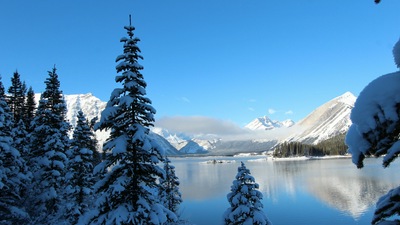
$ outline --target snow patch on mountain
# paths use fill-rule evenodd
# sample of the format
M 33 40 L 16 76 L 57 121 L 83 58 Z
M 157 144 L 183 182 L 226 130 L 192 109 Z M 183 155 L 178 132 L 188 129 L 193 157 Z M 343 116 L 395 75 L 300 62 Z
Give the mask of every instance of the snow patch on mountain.
M 286 127 L 290 127 L 294 125 L 295 124 L 294 121 L 293 121 L 289 119 L 281 122 L 276 120 L 272 120 L 268 117 L 267 116 L 263 116 L 255 119 L 245 126 L 245 128 L 252 130 L 271 130 L 277 128 Z
M 356 97 L 350 91 L 322 105 L 296 124 L 291 120 L 280 121 L 272 120 L 266 116 L 260 117 L 255 119 L 245 126 L 243 134 L 247 139 L 237 137 L 229 140 L 224 140 L 216 134 L 194 134 L 188 135 L 181 132 L 169 131 L 161 127 L 152 127 L 150 137 L 156 140 L 159 145 L 164 148 L 168 155 L 185 154 L 221 154 L 219 155 L 234 154 L 244 152 L 256 152 L 269 151 L 276 143 L 284 141 L 298 141 L 306 143 L 314 144 L 332 137 L 346 132 L 351 125 L 350 114 L 351 110 L 354 106 Z M 74 128 L 77 120 L 76 116 L 79 110 L 83 111 L 89 121 L 96 117 L 100 118 L 102 112 L 106 106 L 106 102 L 102 101 L 90 93 L 84 94 L 64 95 L 67 106 L 67 113 L 66 118 Z M 109 131 L 95 131 L 100 147 L 104 143 L 109 136 Z M 40 93 L 35 96 L 38 103 L 40 99 Z
M 322 105 L 296 124 L 295 127 L 303 132 L 293 134 L 286 141 L 297 141 L 312 144 L 316 144 L 324 140 L 331 138 L 340 134 L 346 133 L 351 125 L 350 114 L 355 102 L 356 98 L 352 93 L 347 92 L 342 95 L 333 99 Z
M 85 94 L 78 94 L 64 95 L 64 98 L 67 108 L 66 118 L 70 123 L 73 129 L 76 125 L 77 121 L 77 115 L 80 109 L 85 114 L 86 118 L 89 122 L 93 119 L 97 117 L 98 121 L 100 119 L 102 111 L 105 109 L 107 102 L 102 101 L 90 93 Z M 161 136 L 156 133 L 150 132 L 149 137 L 157 142 L 164 150 L 167 155 L 178 155 L 179 153 L 175 147 L 170 144 L 169 140 L 166 140 Z M 110 131 L 99 131 L 98 129 L 95 133 L 100 151 L 101 151 L 103 143 L 106 141 L 110 134 Z M 40 95 L 42 94 L 36 94 L 35 96 L 36 104 L 39 105 Z M 71 130 L 71 136 L 73 130 Z
M 163 128 L 157 127 L 153 127 L 151 131 L 161 136 L 165 139 L 174 147 L 181 153 L 188 154 L 195 154 L 206 153 L 210 150 L 215 148 L 215 144 L 219 141 L 219 138 L 214 135 L 205 135 L 199 134 L 190 136 L 183 133 L 170 132 L 169 130 Z

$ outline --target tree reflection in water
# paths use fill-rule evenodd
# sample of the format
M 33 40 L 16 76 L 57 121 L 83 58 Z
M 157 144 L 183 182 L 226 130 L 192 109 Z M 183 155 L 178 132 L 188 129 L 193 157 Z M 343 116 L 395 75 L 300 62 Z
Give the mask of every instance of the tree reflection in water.
M 206 205 L 208 200 L 215 201 L 206 208 L 217 215 L 220 209 L 212 209 L 213 205 L 221 207 L 228 206 L 226 195 L 229 191 L 240 161 L 244 161 L 259 184 L 265 201 L 270 203 L 266 204 L 266 212 L 273 211 L 273 208 L 285 208 L 284 204 L 293 204 L 288 200 L 300 205 L 304 199 L 302 195 L 311 196 L 324 205 L 334 210 L 338 210 L 344 215 L 352 217 L 355 221 L 360 219 L 366 211 L 374 208 L 377 199 L 391 189 L 398 186 L 400 175 L 396 164 L 386 169 L 381 168 L 380 161 L 372 158 L 362 170 L 356 169 L 349 159 L 312 160 L 300 161 L 277 161 L 248 158 L 217 158 L 222 159 L 236 160 L 232 163 L 226 163 L 210 164 L 204 163 L 211 158 L 177 158 L 172 160 L 181 183 L 180 189 L 182 193 L 184 202 L 201 202 Z M 269 217 L 274 224 L 273 215 L 268 214 Z M 301 209 L 295 211 L 301 214 Z M 223 201 L 217 205 L 216 201 Z M 369 217 L 366 221 L 370 221 Z

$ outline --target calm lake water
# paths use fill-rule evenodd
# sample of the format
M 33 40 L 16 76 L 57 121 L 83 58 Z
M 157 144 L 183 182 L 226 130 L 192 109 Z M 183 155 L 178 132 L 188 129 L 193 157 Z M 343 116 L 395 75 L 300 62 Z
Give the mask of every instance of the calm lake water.
M 261 161 L 258 157 L 202 157 L 200 158 L 170 158 L 176 169 L 176 174 L 180 180 L 180 189 L 184 201 L 181 205 L 181 213 L 183 218 L 197 225 L 215 225 L 222 224 L 222 215 L 229 206 L 226 196 L 230 191 L 230 187 L 237 173 L 237 169 L 242 160 L 260 186 L 260 190 L 263 194 L 264 211 L 274 225 L 343 225 L 370 224 L 376 201 L 391 189 L 400 185 L 400 178 L 399 167 L 395 161 L 389 168 L 384 169 L 381 165 L 382 159 L 365 159 L 365 167 L 361 170 L 351 163 L 351 159 L 335 159 L 296 161 Z M 210 164 L 204 163 L 212 159 L 230 160 L 230 163 Z

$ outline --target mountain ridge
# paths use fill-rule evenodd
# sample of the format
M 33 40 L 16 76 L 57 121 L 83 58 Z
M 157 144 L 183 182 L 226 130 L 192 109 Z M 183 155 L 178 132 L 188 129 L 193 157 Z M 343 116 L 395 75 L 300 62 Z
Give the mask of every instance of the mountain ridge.
M 351 124 L 350 115 L 352 109 L 354 105 L 356 98 L 352 93 L 347 92 L 342 95 L 335 98 L 325 103 L 318 107 L 295 125 L 302 128 L 304 130 L 302 132 L 291 136 L 285 141 L 295 141 L 302 142 L 308 144 L 316 144 L 321 141 L 326 140 L 337 135 L 345 133 L 349 128 Z
M 238 153 L 255 152 L 261 153 L 269 151 L 278 143 L 284 142 L 297 141 L 309 144 L 314 144 L 327 139 L 336 135 L 345 133 L 351 124 L 350 113 L 356 98 L 352 93 L 347 92 L 319 106 L 299 122 L 295 123 L 291 120 L 280 121 L 272 120 L 266 116 L 256 118 L 244 127 L 243 131 L 252 138 L 247 140 L 225 140 L 217 135 L 207 134 L 189 135 L 182 132 L 172 132 L 160 127 L 152 127 L 150 137 L 166 150 L 166 155 L 191 155 L 195 154 L 206 155 L 229 155 Z M 106 102 L 102 101 L 91 93 L 83 94 L 64 95 L 67 107 L 67 119 L 74 128 L 76 121 L 76 117 L 78 110 L 82 110 L 89 121 L 96 117 L 100 118 L 102 112 L 106 106 Z M 105 142 L 109 135 L 109 131 L 95 131 L 100 146 Z M 276 133 L 281 133 L 282 138 L 272 136 Z M 40 94 L 36 94 L 36 101 L 38 102 L 40 98 Z
M 293 120 L 289 119 L 282 121 L 275 120 L 271 120 L 268 116 L 262 116 L 264 117 L 259 117 L 255 119 L 246 125 L 245 128 L 252 130 L 271 130 L 275 128 L 286 127 L 290 127 L 294 125 L 295 123 Z

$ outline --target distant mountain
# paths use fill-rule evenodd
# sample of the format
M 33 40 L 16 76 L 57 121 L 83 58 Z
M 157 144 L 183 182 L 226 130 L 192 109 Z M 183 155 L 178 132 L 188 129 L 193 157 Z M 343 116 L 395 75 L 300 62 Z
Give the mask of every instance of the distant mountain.
M 271 130 L 275 128 L 288 127 L 290 127 L 294 125 L 295 124 L 294 121 L 289 119 L 281 122 L 276 120 L 272 120 L 268 117 L 267 116 L 263 116 L 255 119 L 245 126 L 245 128 L 252 130 Z
M 251 140 L 223 140 L 218 136 L 210 134 L 188 135 L 181 132 L 171 132 L 163 128 L 157 127 L 151 128 L 151 132 L 150 137 L 157 141 L 165 150 L 168 155 L 187 154 L 229 155 L 238 153 L 257 152 L 261 153 L 271 150 L 274 145 L 283 141 L 297 141 L 309 144 L 315 144 L 335 136 L 346 132 L 351 124 L 350 113 L 356 98 L 353 94 L 347 92 L 344 94 L 331 100 L 317 108 L 306 117 L 296 124 L 291 120 L 280 121 L 272 120 L 266 116 L 260 117 L 255 119 L 245 126 L 246 130 L 251 130 L 259 133 Z M 100 118 L 102 110 L 106 107 L 106 103 L 89 93 L 87 94 L 65 95 L 67 107 L 67 119 L 71 122 L 72 126 L 76 125 L 76 118 L 77 112 L 81 109 L 89 121 L 96 117 Z M 260 139 L 260 132 L 265 132 L 266 135 L 276 130 L 282 133 L 288 132 L 284 139 L 267 137 Z M 101 146 L 109 136 L 109 131 L 97 131 L 96 136 Z M 37 95 L 35 100 L 39 101 L 41 95 Z
M 98 98 L 89 93 L 85 94 L 63 95 L 67 106 L 67 111 L 66 118 L 74 128 L 76 126 L 78 110 L 82 110 L 85 115 L 88 121 L 90 121 L 96 117 L 100 120 L 101 113 L 105 108 L 107 103 L 102 101 Z M 156 140 L 158 144 L 162 147 L 167 155 L 176 155 L 180 154 L 175 147 L 170 144 L 171 143 L 159 135 L 151 132 L 149 137 Z M 110 131 L 96 131 L 95 134 L 99 144 L 99 149 L 103 144 L 109 136 Z M 40 99 L 40 94 L 36 94 L 35 98 L 37 105 Z
M 327 102 L 316 109 L 312 112 L 306 117 L 300 121 L 293 127 L 301 132 L 296 133 L 290 136 L 286 141 L 296 141 L 305 143 L 310 144 L 316 144 L 322 141 L 338 135 L 346 133 L 351 124 L 350 115 L 355 102 L 356 98 L 352 93 L 346 91 L 346 93 Z
M 218 143 L 218 138 L 212 135 L 203 136 L 205 135 L 194 137 L 196 136 L 191 136 L 181 133 L 177 133 L 171 132 L 166 129 L 158 127 L 155 127 L 151 129 L 153 133 L 155 133 L 161 136 L 165 139 L 182 154 L 203 154 L 208 152 L 208 150 L 215 148 L 215 143 Z
M 157 145 L 160 145 L 164 151 L 166 155 L 170 156 L 182 154 L 173 146 L 165 139 L 161 136 L 152 132 L 151 131 L 149 136 L 159 144 Z
M 266 139 L 260 140 L 224 140 L 214 135 L 197 135 L 191 136 L 181 133 L 177 133 L 171 132 L 163 128 L 156 127 L 151 130 L 157 134 L 164 137 L 167 140 L 182 154 L 192 154 L 215 155 L 232 155 L 240 153 L 260 153 L 268 151 L 275 145 L 277 144 L 277 140 Z
M 100 99 L 92 95 L 92 93 L 85 94 L 81 94 L 63 95 L 67 106 L 67 111 L 66 118 L 74 128 L 76 126 L 77 118 L 78 111 L 81 110 L 85 114 L 86 118 L 89 122 L 96 117 L 100 119 L 102 112 L 106 106 L 106 102 L 101 101 Z M 109 136 L 109 131 L 97 131 L 95 133 L 99 143 L 99 146 L 101 146 Z M 40 98 L 40 93 L 35 95 L 36 104 L 38 105 Z M 71 134 L 72 136 L 72 131 Z

